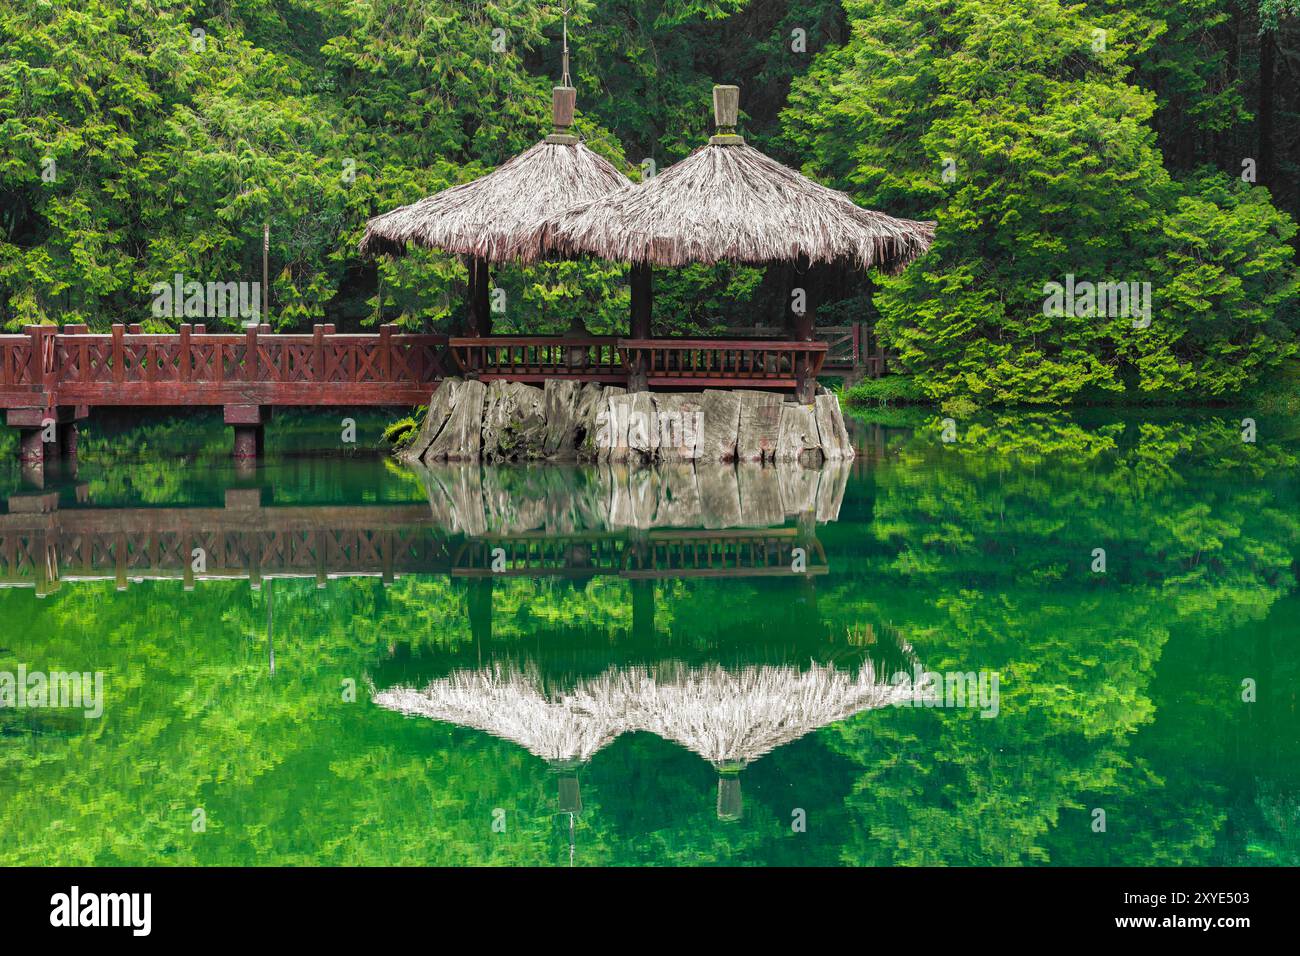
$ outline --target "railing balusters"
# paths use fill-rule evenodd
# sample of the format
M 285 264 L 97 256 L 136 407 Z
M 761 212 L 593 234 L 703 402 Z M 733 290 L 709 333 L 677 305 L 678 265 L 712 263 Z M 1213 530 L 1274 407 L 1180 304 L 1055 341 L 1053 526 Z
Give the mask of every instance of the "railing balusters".
M 188 383 L 191 378 L 191 371 L 192 359 L 190 351 L 191 325 L 182 323 L 179 328 L 178 361 L 178 377 L 181 382 Z
M 257 354 L 257 338 L 259 330 L 258 325 L 251 325 L 246 328 L 245 339 L 245 354 L 243 374 L 243 381 L 252 382 L 257 380 L 258 359 Z

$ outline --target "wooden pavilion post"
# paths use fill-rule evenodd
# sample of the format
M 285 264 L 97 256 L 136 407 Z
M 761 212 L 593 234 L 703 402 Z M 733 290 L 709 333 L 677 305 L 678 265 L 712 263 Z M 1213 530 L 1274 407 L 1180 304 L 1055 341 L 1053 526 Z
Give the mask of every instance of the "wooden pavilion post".
M 629 280 L 630 284 L 631 308 L 630 337 L 635 340 L 651 338 L 651 321 L 653 301 L 652 266 L 648 263 L 634 263 L 631 267 Z M 648 387 L 648 371 L 645 367 L 642 354 L 639 350 L 629 373 L 628 391 L 633 392 L 645 391 Z
M 491 334 L 491 317 L 489 297 L 490 267 L 485 257 L 472 256 L 467 259 L 469 274 L 468 293 L 468 314 L 469 334 L 474 337 L 485 337 Z
M 816 306 L 811 287 L 808 257 L 801 255 L 790 271 L 787 329 L 791 339 L 798 342 L 814 342 Z M 796 383 L 795 396 L 797 401 L 803 404 L 811 404 L 815 399 L 816 380 L 811 371 L 811 356 L 805 352 L 797 353 L 795 361 Z M 802 305 L 802 311 L 796 311 L 796 305 Z
M 468 276 L 467 301 L 467 336 L 477 338 L 485 338 L 491 334 L 491 316 L 489 296 L 490 268 L 486 259 L 478 256 L 467 256 Z M 468 349 L 469 367 L 465 370 L 467 377 L 476 378 L 482 372 L 485 358 L 485 350 L 478 348 Z

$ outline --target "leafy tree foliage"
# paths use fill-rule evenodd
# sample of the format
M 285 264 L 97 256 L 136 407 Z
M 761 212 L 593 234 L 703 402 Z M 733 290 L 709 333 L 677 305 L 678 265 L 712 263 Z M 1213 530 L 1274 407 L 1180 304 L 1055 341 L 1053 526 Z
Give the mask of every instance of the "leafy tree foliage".
M 1061 403 L 1125 390 L 1219 397 L 1237 393 L 1296 352 L 1297 288 L 1293 259 L 1294 221 L 1274 208 L 1262 190 L 1207 175 L 1187 184 L 1170 178 L 1152 125 L 1157 97 L 1135 84 L 1130 64 L 1146 56 L 1163 25 L 1135 14 L 1089 13 L 1085 7 L 1014 0 L 861 0 L 846 3 L 852 34 L 848 44 L 822 54 L 806 76 L 796 80 L 785 117 L 788 141 L 805 155 L 806 172 L 822 172 L 869 205 L 938 220 L 937 240 L 931 254 L 899 277 L 885 279 L 878 300 L 882 332 L 933 398 L 970 397 L 981 403 Z M 1068 284 L 1070 276 L 1089 282 L 1150 283 L 1150 327 L 1136 309 L 1048 308 L 1048 283 Z

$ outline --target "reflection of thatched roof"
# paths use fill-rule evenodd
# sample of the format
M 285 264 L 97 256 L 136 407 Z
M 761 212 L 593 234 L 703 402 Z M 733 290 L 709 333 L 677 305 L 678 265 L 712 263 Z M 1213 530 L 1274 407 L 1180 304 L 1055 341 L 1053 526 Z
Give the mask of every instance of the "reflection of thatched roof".
M 733 261 L 754 264 L 784 261 L 841 262 L 895 273 L 930 248 L 935 223 L 898 219 L 857 206 L 846 195 L 815 183 L 751 147 L 738 143 L 705 145 L 646 183 L 593 199 L 549 218 L 541 240 L 552 249 L 569 255 L 585 253 L 612 260 L 675 267 L 697 262 Z
M 716 663 L 701 668 L 672 663 L 652 668 L 611 668 L 598 677 L 582 680 L 565 692 L 547 691 L 537 669 L 498 665 L 490 669 L 456 672 L 421 689 L 398 687 L 375 693 L 374 702 L 386 709 L 470 727 L 516 743 L 550 763 L 585 762 L 624 731 L 645 730 L 686 747 L 722 769 L 737 770 L 774 749 L 829 724 L 911 697 L 912 689 L 880 681 L 870 660 L 854 672 L 816 663 L 805 670 L 791 666 L 749 666 L 731 671 Z
M 615 671 L 583 683 L 570 694 L 549 696 L 540 691 L 541 680 L 538 674 L 499 666 L 489 670 L 456 672 L 444 679 L 432 682 L 422 690 L 401 686 L 376 693 L 373 702 L 389 710 L 470 727 L 516 743 L 548 762 L 586 761 L 627 728 L 628 687 Z
M 636 703 L 640 727 L 688 748 L 720 768 L 736 769 L 812 731 L 865 710 L 882 707 L 910 695 L 910 691 L 878 680 L 869 661 L 856 674 L 816 663 L 806 671 L 787 666 L 748 667 L 733 672 L 716 665 L 700 669 L 670 668 L 657 670 L 653 679 L 641 681 Z
M 535 259 L 541 249 L 536 236 L 544 219 L 574 204 L 587 201 L 628 185 L 629 181 L 610 163 L 580 143 L 559 143 L 542 141 L 480 178 L 448 189 L 369 220 L 360 247 L 362 254 L 403 253 L 408 243 L 500 262 L 521 257 Z

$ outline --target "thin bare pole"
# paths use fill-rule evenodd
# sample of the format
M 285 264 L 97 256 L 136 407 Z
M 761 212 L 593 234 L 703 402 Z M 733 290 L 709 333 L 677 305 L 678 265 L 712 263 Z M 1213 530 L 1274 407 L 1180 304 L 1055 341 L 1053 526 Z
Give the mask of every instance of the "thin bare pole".
M 262 321 L 269 321 L 269 293 L 268 272 L 269 250 L 269 219 L 264 224 L 262 267 Z

